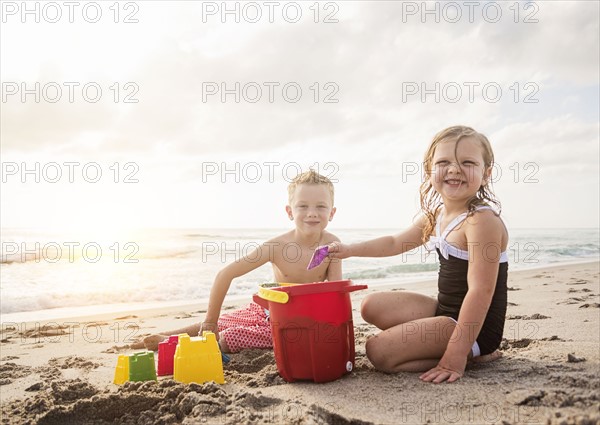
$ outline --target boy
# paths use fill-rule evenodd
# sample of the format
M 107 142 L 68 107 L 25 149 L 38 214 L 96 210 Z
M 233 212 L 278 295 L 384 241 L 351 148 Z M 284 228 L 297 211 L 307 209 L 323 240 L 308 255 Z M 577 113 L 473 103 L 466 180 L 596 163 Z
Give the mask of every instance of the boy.
M 206 316 L 202 323 L 144 338 L 143 342 L 132 344 L 131 348 L 145 348 L 157 351 L 158 343 L 172 335 L 186 333 L 192 336 L 199 334 L 206 330 L 216 333 L 222 352 L 236 352 L 246 348 L 272 348 L 272 336 L 267 311 L 253 302 L 243 309 L 220 316 L 221 307 L 233 279 L 244 275 L 268 262 L 272 264 L 275 282 L 304 283 L 342 280 L 341 261 L 327 258 L 322 264 L 311 270 L 306 269 L 314 250 L 320 246 L 329 244 L 340 239 L 325 230 L 328 223 L 335 215 L 333 183 L 327 178 L 311 170 L 297 176 L 288 187 L 289 204 L 285 208 L 288 218 L 295 223 L 295 228 L 264 243 L 254 251 L 225 267 L 217 274 L 211 290 Z

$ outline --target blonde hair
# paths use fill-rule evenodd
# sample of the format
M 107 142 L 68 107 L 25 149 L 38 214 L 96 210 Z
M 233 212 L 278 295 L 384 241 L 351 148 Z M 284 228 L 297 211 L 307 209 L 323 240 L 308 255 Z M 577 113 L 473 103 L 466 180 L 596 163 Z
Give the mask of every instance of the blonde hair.
M 333 206 L 334 198 L 334 189 L 333 184 L 330 179 L 326 177 L 321 175 L 312 169 L 296 176 L 288 186 L 288 195 L 289 203 L 291 204 L 296 189 L 298 185 L 303 184 L 326 185 L 329 190 L 331 196 L 332 204 Z
M 423 165 L 423 181 L 420 187 L 420 199 L 421 209 L 426 218 L 422 239 L 425 244 L 434 232 L 436 220 L 442 205 L 441 196 L 436 192 L 431 183 L 430 179 L 432 172 L 432 164 L 433 158 L 436 148 L 440 143 L 448 141 L 456 142 L 455 149 L 455 155 L 459 140 L 469 137 L 473 138 L 481 144 L 484 167 L 486 171 L 492 167 L 494 163 L 494 154 L 490 143 L 486 136 L 469 127 L 463 126 L 454 126 L 444 129 L 435 135 L 424 156 Z M 472 216 L 477 206 L 492 204 L 495 206 L 496 214 L 500 216 L 501 206 L 500 201 L 497 199 L 490 186 L 490 179 L 486 179 L 482 184 L 473 198 L 469 200 L 467 207 L 467 216 Z

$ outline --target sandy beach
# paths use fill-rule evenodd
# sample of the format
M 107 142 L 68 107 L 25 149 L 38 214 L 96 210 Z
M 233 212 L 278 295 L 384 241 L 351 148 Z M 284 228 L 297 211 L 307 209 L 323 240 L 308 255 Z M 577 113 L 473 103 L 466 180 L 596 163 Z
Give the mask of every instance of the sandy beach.
M 27 323 L 2 323 L 0 366 L 1 411 L 3 424 L 63 424 L 67 423 L 122 424 L 218 423 L 371 424 L 463 423 L 542 424 L 600 424 L 600 291 L 598 262 L 556 266 L 509 273 L 509 303 L 501 359 L 493 363 L 469 365 L 463 378 L 456 383 L 436 385 L 421 382 L 416 374 L 405 373 L 390 375 L 375 371 L 365 356 L 365 340 L 377 330 L 363 321 L 359 313 L 361 299 L 370 292 L 385 290 L 411 290 L 432 296 L 436 294 L 436 282 L 421 282 L 398 288 L 372 288 L 352 294 L 356 342 L 356 365 L 353 372 L 334 382 L 323 384 L 307 382 L 287 383 L 278 374 L 272 350 L 250 350 L 231 355 L 231 362 L 225 366 L 225 384 L 182 384 L 161 376 L 158 381 L 127 383 L 121 387 L 111 384 L 118 354 L 135 352 L 127 346 L 133 340 L 158 331 L 183 326 L 202 319 L 205 307 L 201 305 Z M 237 307 L 226 300 L 227 309 Z

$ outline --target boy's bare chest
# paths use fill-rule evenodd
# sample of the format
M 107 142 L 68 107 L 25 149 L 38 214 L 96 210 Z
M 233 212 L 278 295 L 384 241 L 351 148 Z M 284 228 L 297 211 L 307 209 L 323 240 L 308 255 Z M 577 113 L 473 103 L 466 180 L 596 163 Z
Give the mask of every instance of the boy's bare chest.
M 290 245 L 288 249 L 284 249 L 275 256 L 275 260 L 272 265 L 274 270 L 275 278 L 278 282 L 291 283 L 303 283 L 316 282 L 325 280 L 329 260 L 327 259 L 319 266 L 311 270 L 306 270 L 314 251 L 311 249 L 302 249 L 299 245 L 294 246 Z

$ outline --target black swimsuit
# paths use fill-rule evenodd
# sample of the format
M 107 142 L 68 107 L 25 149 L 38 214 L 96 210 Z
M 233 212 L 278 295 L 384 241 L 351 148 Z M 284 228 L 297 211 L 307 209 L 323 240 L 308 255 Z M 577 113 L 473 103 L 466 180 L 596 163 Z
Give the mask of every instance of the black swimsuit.
M 440 265 L 438 283 L 438 305 L 435 316 L 445 316 L 450 317 L 457 321 L 460 310 L 468 289 L 467 279 L 468 267 L 468 252 L 460 250 L 446 242 L 446 235 L 466 218 L 466 212 L 451 222 L 445 230 L 443 235 L 439 238 L 439 225 L 441 217 L 437 220 L 436 236 L 432 237 L 428 245 L 431 250 L 434 246 L 438 254 Z M 501 256 L 494 294 L 482 327 L 476 340 L 479 346 L 481 355 L 492 353 L 499 347 L 502 339 L 507 305 L 507 288 L 508 256 L 504 251 Z M 478 209 L 487 209 L 490 207 L 479 207 Z
M 438 284 L 438 305 L 435 316 L 448 316 L 457 321 L 460 309 L 468 289 L 467 281 L 468 261 L 457 258 L 450 255 L 448 259 L 444 258 L 438 250 L 440 265 Z M 499 347 L 502 339 L 507 305 L 507 280 L 508 262 L 500 263 L 494 294 L 483 325 L 476 340 L 479 346 L 481 355 L 492 353 Z

